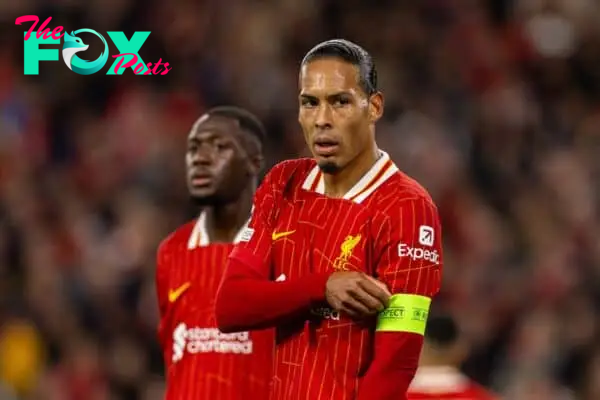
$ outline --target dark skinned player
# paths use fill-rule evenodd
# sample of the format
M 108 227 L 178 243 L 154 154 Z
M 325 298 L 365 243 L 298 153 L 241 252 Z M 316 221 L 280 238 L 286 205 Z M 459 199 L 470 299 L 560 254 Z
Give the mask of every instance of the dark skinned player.
M 442 267 L 441 229 L 437 208 L 425 189 L 398 169 L 386 153 L 377 147 L 374 128 L 384 111 L 384 97 L 377 89 L 377 74 L 371 56 L 359 46 L 346 40 L 331 40 L 317 45 L 302 60 L 299 78 L 299 121 L 313 158 L 286 161 L 275 166 L 268 174 L 255 195 L 253 216 L 242 240 L 231 253 L 225 278 L 217 297 L 216 312 L 219 327 L 227 332 L 276 326 L 276 342 L 273 385 L 269 397 L 274 400 L 386 399 L 403 400 L 417 367 L 431 299 L 439 292 Z
M 214 301 L 225 267 L 227 257 L 248 223 L 258 176 L 263 164 L 262 145 L 265 135 L 262 125 L 257 118 L 245 110 L 233 107 L 219 107 L 211 110 L 197 120 L 189 133 L 186 157 L 187 183 L 191 198 L 201 209 L 199 217 L 179 228 L 164 240 L 159 247 L 156 277 L 156 283 L 161 317 L 159 335 L 165 359 L 167 383 L 167 400 L 228 400 L 247 399 L 248 393 L 255 393 L 258 399 L 267 397 L 272 362 L 273 340 L 272 331 L 243 332 L 224 334 L 218 331 L 214 315 Z

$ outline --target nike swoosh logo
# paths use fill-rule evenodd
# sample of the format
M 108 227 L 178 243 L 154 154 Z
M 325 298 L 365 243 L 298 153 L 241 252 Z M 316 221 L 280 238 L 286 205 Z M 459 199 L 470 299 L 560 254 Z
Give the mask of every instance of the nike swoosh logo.
M 170 290 L 168 296 L 168 301 L 172 303 L 176 301 L 191 285 L 191 284 L 192 283 L 188 282 L 178 288 L 174 290 Z
M 285 237 L 295 233 L 295 230 L 291 231 L 281 232 L 273 232 L 272 235 L 272 240 L 275 241 L 283 237 Z

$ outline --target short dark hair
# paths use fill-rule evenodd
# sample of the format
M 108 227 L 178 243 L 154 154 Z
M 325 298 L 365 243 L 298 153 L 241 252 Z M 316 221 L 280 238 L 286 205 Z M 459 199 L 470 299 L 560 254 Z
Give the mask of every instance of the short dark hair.
M 457 342 L 459 335 L 459 329 L 454 319 L 450 315 L 444 314 L 438 315 L 430 315 L 427 324 L 425 335 L 425 340 L 433 345 L 437 347 L 444 348 L 451 346 Z
M 359 69 L 359 83 L 364 92 L 369 96 L 377 92 L 377 73 L 375 65 L 371 56 L 367 51 L 360 46 L 350 41 L 343 39 L 333 39 L 318 44 L 309 51 L 303 59 L 301 65 L 304 65 L 309 62 L 317 59 L 326 58 L 338 58 L 355 66 Z
M 255 136 L 260 141 L 261 145 L 264 145 L 266 138 L 266 131 L 261 121 L 252 113 L 242 108 L 234 106 L 219 106 L 210 109 L 205 114 L 211 117 L 218 117 L 229 118 L 237 121 L 242 129 Z

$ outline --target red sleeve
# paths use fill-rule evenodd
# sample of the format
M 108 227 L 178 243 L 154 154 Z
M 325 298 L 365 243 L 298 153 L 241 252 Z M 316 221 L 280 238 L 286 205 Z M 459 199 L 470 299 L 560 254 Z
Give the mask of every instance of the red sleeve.
M 428 198 L 418 198 L 404 201 L 391 207 L 386 212 L 387 217 L 381 226 L 376 241 L 380 256 L 377 266 L 378 278 L 387 284 L 393 294 L 413 294 L 431 298 L 439 291 L 441 278 L 442 260 L 441 229 L 437 209 Z M 363 380 L 359 394 L 359 400 L 374 399 L 406 399 L 406 393 L 416 371 L 423 342 L 422 334 L 400 331 L 375 331 L 374 358 Z
M 271 263 L 271 250 L 273 226 L 277 215 L 281 195 L 273 183 L 280 171 L 276 166 L 267 176 L 255 194 L 252 216 L 248 228 L 243 232 L 241 241 L 233 250 L 228 260 L 226 271 L 217 296 L 215 310 L 217 323 L 220 330 L 224 332 L 259 329 L 275 326 L 310 308 L 314 303 L 325 301 L 325 287 L 328 275 L 324 274 L 311 274 L 292 281 L 273 282 Z
M 158 335 L 159 341 L 164 350 L 165 347 L 165 333 L 166 329 L 165 322 L 165 315 L 167 311 L 168 303 L 168 267 L 166 261 L 166 251 L 164 241 L 159 247 L 157 254 L 157 261 L 155 277 L 156 291 L 160 319 L 158 327 Z M 168 365 L 170 361 L 169 357 L 165 357 L 165 361 Z

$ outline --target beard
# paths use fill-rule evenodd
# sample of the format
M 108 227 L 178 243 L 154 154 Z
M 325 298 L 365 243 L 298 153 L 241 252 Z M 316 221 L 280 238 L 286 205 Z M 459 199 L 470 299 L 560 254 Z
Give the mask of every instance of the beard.
M 341 170 L 341 167 L 339 166 L 334 162 L 332 162 L 328 161 L 318 162 L 318 166 L 322 172 L 328 174 L 333 175 L 337 173 Z

